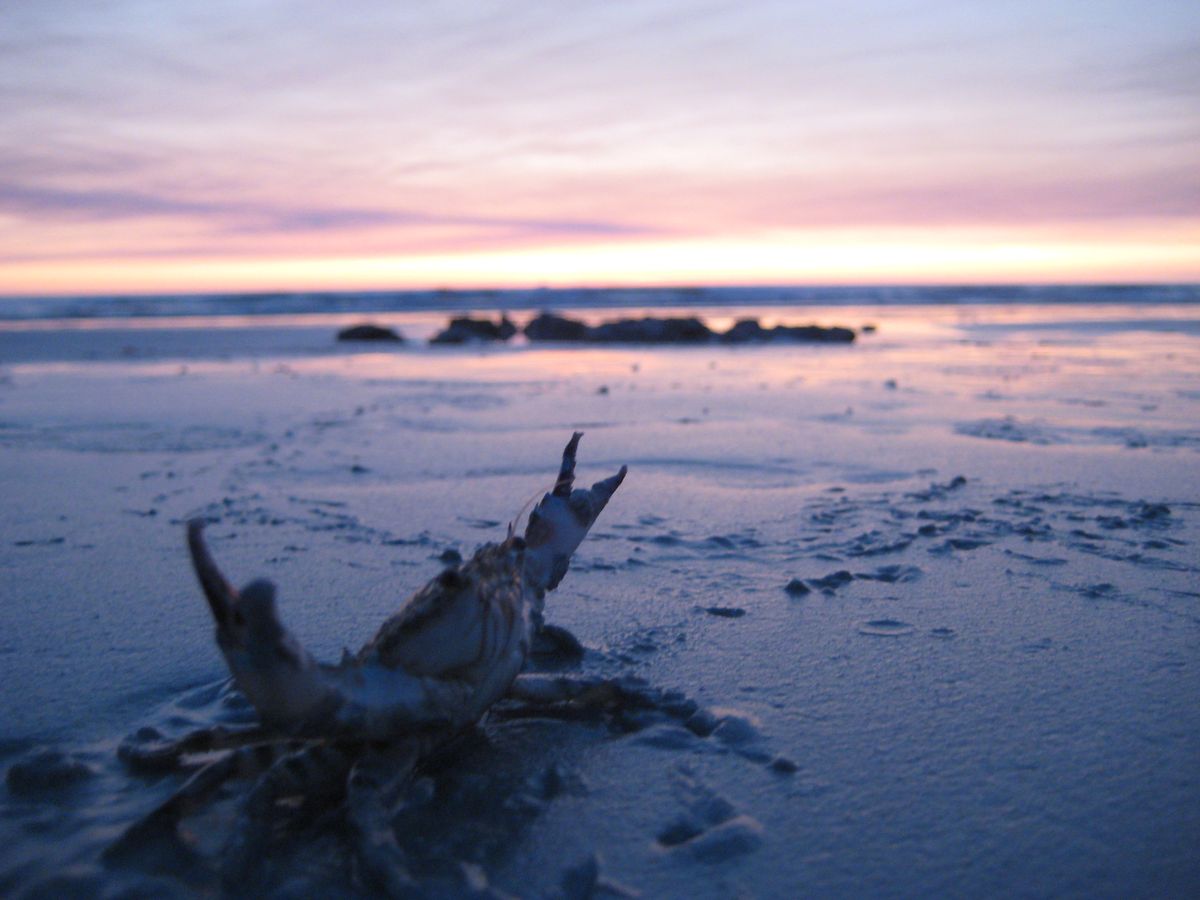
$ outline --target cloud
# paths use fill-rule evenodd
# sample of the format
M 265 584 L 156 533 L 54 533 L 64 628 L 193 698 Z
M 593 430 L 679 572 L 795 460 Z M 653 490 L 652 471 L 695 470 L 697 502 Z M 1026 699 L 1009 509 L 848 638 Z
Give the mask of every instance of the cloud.
M 66 189 L 0 182 L 0 211 L 36 220 L 48 219 L 93 221 L 160 216 L 210 216 L 229 211 L 230 207 L 226 205 L 180 200 L 127 190 L 83 189 Z
M 294 205 L 233 201 L 201 201 L 132 190 L 110 189 L 73 189 L 0 182 L 0 210 L 35 227 L 53 223 L 125 226 L 111 231 L 124 249 L 117 249 L 112 241 L 96 241 L 96 255 L 122 257 L 220 255 L 236 256 L 250 248 L 295 239 L 302 241 L 293 252 L 342 245 L 352 239 L 364 249 L 398 248 L 413 249 L 512 242 L 549 241 L 574 238 L 646 236 L 661 233 L 650 226 L 601 219 L 432 213 L 419 210 L 327 205 Z M 4 260 L 74 258 L 93 256 L 91 252 L 63 247 L 58 251 L 14 251 L 0 256 Z M 172 233 L 157 232 L 150 247 L 130 249 L 139 227 L 156 220 L 172 222 L 176 227 Z M 245 238 L 256 238 L 247 246 Z
M 1194 220 L 1200 213 L 1200 175 L 1190 169 L 1173 167 L 1151 171 L 1041 175 L 1013 172 L 968 177 L 949 175 L 923 183 L 885 182 L 855 186 L 838 185 L 832 189 L 796 190 L 794 204 L 788 205 L 784 191 L 759 212 L 792 226 L 896 226 L 911 225 L 919 227 L 1036 226 L 1055 223 L 1118 222 L 1143 219 Z
M 222 228 L 222 232 L 231 234 L 321 232 L 391 227 L 467 228 L 498 231 L 510 234 L 615 236 L 654 233 L 652 228 L 603 221 L 544 218 L 496 217 L 470 215 L 442 215 L 403 210 L 323 207 L 293 208 L 252 207 L 230 210 L 232 218 L 244 218 L 244 224 L 233 223 Z

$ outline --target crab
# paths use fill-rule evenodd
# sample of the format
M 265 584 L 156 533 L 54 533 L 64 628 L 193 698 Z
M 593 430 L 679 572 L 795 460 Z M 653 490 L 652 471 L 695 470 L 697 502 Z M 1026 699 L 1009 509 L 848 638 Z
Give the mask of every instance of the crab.
M 511 524 L 504 541 L 484 545 L 466 562 L 443 571 L 404 602 L 360 651 L 332 665 L 318 663 L 280 621 L 272 582 L 256 579 L 237 591 L 221 573 L 204 542 L 202 519 L 187 523 L 187 542 L 192 562 L 216 626 L 216 641 L 236 686 L 256 711 L 258 724 L 236 730 L 216 725 L 168 742 L 155 735 L 126 741 L 120 756 L 135 772 L 169 772 L 201 759 L 191 776 L 164 802 L 127 829 L 105 856 L 117 862 L 166 839 L 179 852 L 189 853 L 181 822 L 213 800 L 227 780 L 254 779 L 241 801 L 232 835 L 221 849 L 226 883 L 241 878 L 261 855 L 284 810 L 340 808 L 355 843 L 360 873 L 370 885 L 393 894 L 411 893 L 414 884 L 390 823 L 417 768 L 482 719 L 502 697 L 534 708 L 569 705 L 654 707 L 685 718 L 696 706 L 630 681 L 522 671 L 538 647 L 568 654 L 582 650 L 570 633 L 544 623 L 544 598 L 565 576 L 572 556 L 626 475 L 626 468 L 586 489 L 573 489 L 576 453 L 581 436 L 577 431 L 566 445 L 555 485 L 532 510 L 522 537 Z M 519 704 L 505 714 L 521 715 Z

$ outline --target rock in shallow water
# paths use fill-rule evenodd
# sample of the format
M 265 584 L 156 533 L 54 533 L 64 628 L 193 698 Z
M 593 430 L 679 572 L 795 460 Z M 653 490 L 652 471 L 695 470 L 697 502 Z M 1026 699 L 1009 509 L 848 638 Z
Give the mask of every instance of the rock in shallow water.
M 848 343 L 854 342 L 856 335 L 852 329 L 838 326 L 830 327 L 823 327 L 815 325 L 795 326 L 780 325 L 770 328 L 764 328 L 756 319 L 742 319 L 737 322 L 727 331 L 719 336 L 721 341 L 727 343 L 761 343 L 773 341 L 793 342 Z
M 339 330 L 336 340 L 346 342 L 388 342 L 399 343 L 403 342 L 403 337 L 392 329 L 370 323 L 362 323 Z
M 696 317 L 676 318 L 665 318 L 647 317 L 642 319 L 622 319 L 606 322 L 590 330 L 588 340 L 603 343 L 646 343 L 650 344 L 707 343 L 714 337 L 713 332 Z
M 431 344 L 461 344 L 471 342 L 483 342 L 506 341 L 516 334 L 516 327 L 506 315 L 497 322 L 485 319 L 473 319 L 469 317 L 454 317 L 446 328 L 429 340 Z
M 714 332 L 698 317 L 653 317 L 614 319 L 595 326 L 544 311 L 526 326 L 524 333 L 530 341 L 545 341 L 650 344 L 696 344 L 717 342 L 740 344 L 746 343 L 789 342 L 851 343 L 856 339 L 855 331 L 846 327 L 796 326 L 781 325 L 766 329 L 753 319 L 742 319 L 724 333 Z
M 524 329 L 524 334 L 529 341 L 550 341 L 577 342 L 587 340 L 590 329 L 584 322 L 552 314 L 547 312 L 543 312 L 527 324 Z

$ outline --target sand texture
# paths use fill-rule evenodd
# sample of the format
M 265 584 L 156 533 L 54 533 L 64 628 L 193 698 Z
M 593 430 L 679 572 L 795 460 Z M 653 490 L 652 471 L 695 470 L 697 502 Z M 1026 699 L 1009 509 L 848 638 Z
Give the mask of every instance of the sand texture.
M 545 345 L 427 347 L 441 317 L 381 317 L 410 340 L 388 347 L 336 344 L 339 321 L 165 324 L 0 331 L 0 685 L 0 895 L 152 896 L 230 893 L 369 896 L 332 807 L 267 838 L 251 881 L 230 880 L 228 841 L 241 797 L 238 784 L 189 819 L 187 856 L 148 852 L 106 865 L 100 855 L 127 826 L 179 787 L 183 776 L 131 774 L 116 757 L 118 742 L 145 727 L 167 735 L 253 717 L 229 684 L 185 550 L 183 521 L 206 515 L 213 552 L 234 581 L 275 580 L 285 620 L 321 660 L 360 646 L 400 602 L 456 556 L 494 539 L 552 484 L 564 439 L 584 430 L 579 476 L 589 482 L 628 464 L 628 476 L 547 604 L 547 620 L 573 631 L 587 651 L 569 672 L 636 679 L 687 704 L 687 715 L 606 713 L 556 718 L 494 718 L 428 767 L 390 824 L 422 890 L 431 896 L 782 898 L 800 896 L 1195 896 L 1200 874 L 1200 307 L 1024 307 L 846 309 L 822 323 L 880 326 L 848 346 L 573 347 Z

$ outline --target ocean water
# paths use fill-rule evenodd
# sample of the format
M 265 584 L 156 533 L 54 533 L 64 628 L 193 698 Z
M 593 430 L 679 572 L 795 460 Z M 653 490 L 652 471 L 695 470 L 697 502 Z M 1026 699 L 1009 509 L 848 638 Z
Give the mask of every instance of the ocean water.
M 1153 285 L 1054 285 L 803 287 L 712 287 L 588 289 L 252 293 L 38 297 L 0 297 L 0 320 L 145 318 L 199 316 L 225 316 L 392 313 L 414 311 L 659 308 L 664 307 L 869 307 L 873 306 L 1118 303 L 1132 305 L 1200 303 L 1200 284 L 1161 284 Z

